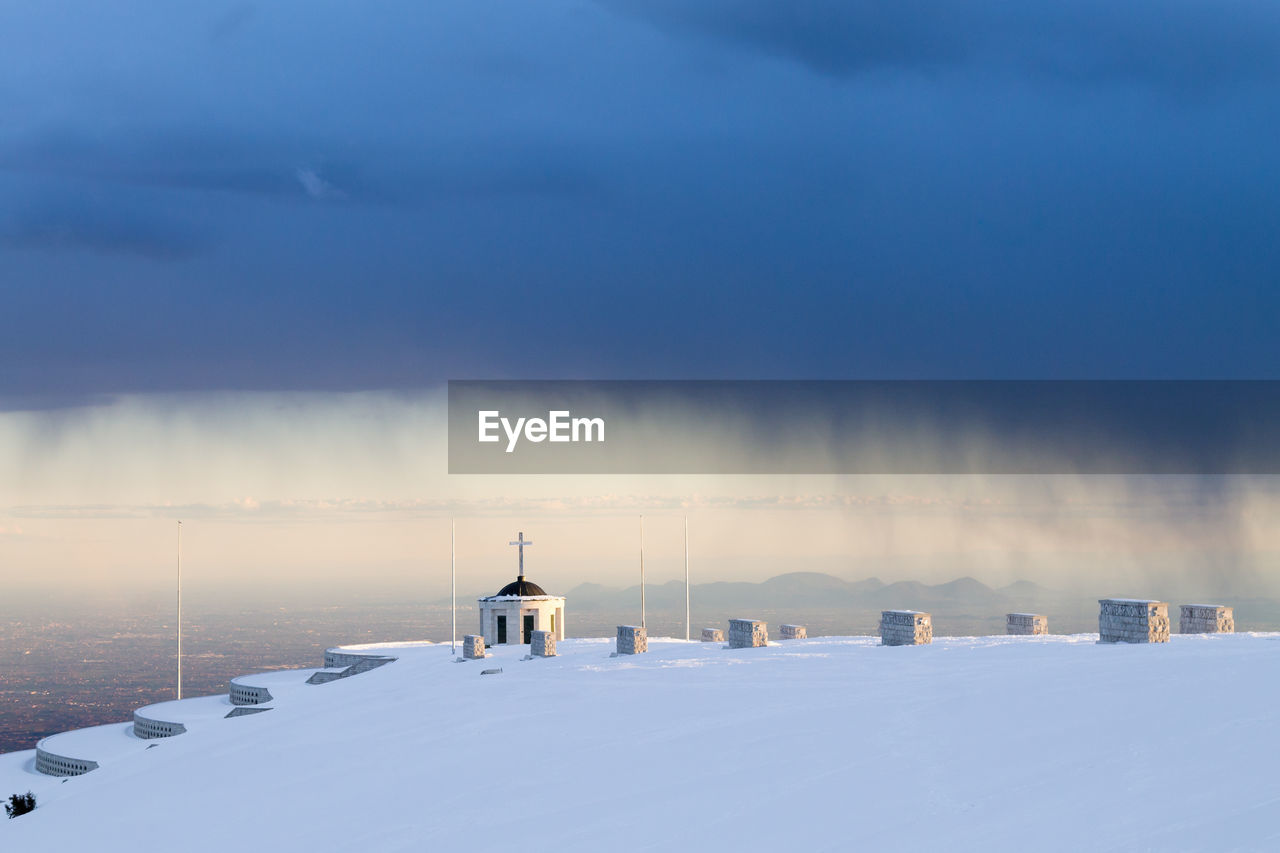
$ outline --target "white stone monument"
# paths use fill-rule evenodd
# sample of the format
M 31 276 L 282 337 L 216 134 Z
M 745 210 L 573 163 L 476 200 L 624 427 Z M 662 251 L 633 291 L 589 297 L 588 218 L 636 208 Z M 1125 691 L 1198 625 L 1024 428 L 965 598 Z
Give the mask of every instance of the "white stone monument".
M 534 631 L 548 631 L 559 640 L 564 640 L 564 622 L 565 598 L 547 594 L 540 586 L 525 579 L 523 564 L 523 548 L 534 543 L 524 539 L 521 531 L 517 540 L 509 543 L 519 548 L 518 576 L 516 581 L 506 585 L 495 595 L 479 599 L 480 632 L 487 646 L 507 644 L 529 644 Z
M 548 631 L 536 630 L 532 633 L 530 654 L 535 657 L 549 657 L 556 656 L 556 640 L 555 635 Z
M 908 610 L 890 610 L 881 612 L 880 633 L 883 645 L 889 646 L 930 644 L 932 640 L 931 613 Z
M 1167 603 L 1151 600 L 1129 599 L 1101 599 L 1099 603 L 1099 642 L 1106 643 L 1124 642 L 1129 643 L 1144 643 L 1169 642 L 1170 627 Z
M 1179 633 L 1184 634 L 1207 633 L 1235 633 L 1233 608 L 1219 605 L 1192 604 L 1180 606 L 1180 616 Z
M 729 647 L 733 649 L 759 647 L 767 646 L 768 642 L 767 624 L 761 620 L 738 619 L 729 619 Z
M 647 631 L 645 627 L 635 626 L 617 626 L 617 638 L 616 653 L 620 655 L 629 654 L 647 653 Z
M 780 634 L 780 639 L 784 640 L 799 639 L 803 639 L 807 638 L 807 631 L 806 627 L 801 625 L 784 624 L 779 626 Z
M 725 639 L 723 630 L 716 628 L 704 627 L 701 631 L 701 642 L 724 642 Z
M 1041 614 L 1023 613 L 1008 613 L 1006 619 L 1006 635 L 1048 635 L 1047 618 Z
M 463 659 L 482 659 L 486 657 L 484 637 L 480 635 L 465 635 L 463 645 Z

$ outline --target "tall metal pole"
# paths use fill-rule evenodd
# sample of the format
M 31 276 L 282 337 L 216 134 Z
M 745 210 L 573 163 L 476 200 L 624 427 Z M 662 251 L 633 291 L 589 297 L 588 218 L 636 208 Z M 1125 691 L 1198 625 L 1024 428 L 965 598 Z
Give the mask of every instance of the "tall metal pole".
M 641 599 L 642 611 L 641 628 L 647 628 L 646 620 L 645 593 L 644 558 L 644 535 L 643 514 L 640 517 L 640 553 Z
M 177 655 L 176 670 L 176 696 L 178 700 L 182 700 L 182 585 L 181 562 L 181 519 L 177 523 L 177 580 L 176 623 L 176 651 Z
M 451 516 L 451 619 L 452 623 L 451 630 L 451 654 L 456 654 L 456 521 Z
M 689 565 L 688 526 L 687 515 L 684 518 L 685 574 L 686 590 L 686 641 L 690 641 L 691 637 L 690 612 L 690 588 Z

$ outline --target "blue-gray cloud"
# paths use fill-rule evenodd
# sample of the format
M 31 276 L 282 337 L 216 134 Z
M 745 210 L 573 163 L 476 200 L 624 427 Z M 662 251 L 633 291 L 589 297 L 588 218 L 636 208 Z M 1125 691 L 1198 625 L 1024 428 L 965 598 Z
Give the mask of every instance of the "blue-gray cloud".
M 199 238 L 172 223 L 133 217 L 117 209 L 92 209 L 80 204 L 72 204 L 62 207 L 45 204 L 35 209 L 22 210 L 7 221 L 0 221 L 0 246 L 16 249 L 31 249 L 57 253 L 85 250 L 93 253 L 132 255 L 152 260 L 168 261 L 189 259 L 201 249 Z
M 1275 4 L 910 2 L 903 4 L 718 2 L 383 3 L 376 16 L 352 4 L 291 2 L 203 8 L 140 4 L 127 15 L 84 0 L 55 15 L 46 5 L 14 5 L 0 15 L 0 273 L 0 396 L 68 396 L 156 390 L 409 388 L 464 376 L 698 377 L 1275 376 L 1274 317 L 1280 314 L 1280 178 L 1272 149 L 1280 128 Z
M 797 0 L 781 4 L 772 0 L 606 0 L 609 4 L 675 32 L 700 34 L 786 56 L 828 75 L 850 75 L 885 69 L 921 73 L 963 69 L 1050 76 L 1081 82 L 1141 82 L 1186 90 L 1247 79 L 1274 79 L 1280 64 L 1280 6 L 1255 0 L 1208 3 L 1185 0 L 1135 0 L 1120 4 L 1096 0 L 1052 0 L 1013 4 L 1002 0 L 908 0 L 892 3 L 863 0 Z
M 139 128 L 106 136 L 66 127 L 41 129 L 0 146 L 0 173 L 170 191 L 233 193 L 291 202 L 340 201 L 375 204 L 422 204 L 437 200 L 482 195 L 573 195 L 600 190 L 600 182 L 569 145 L 567 150 L 535 140 L 490 140 L 460 144 L 437 144 L 411 151 L 376 136 L 355 142 L 336 143 L 321 136 L 297 139 L 257 138 L 244 129 L 238 137 L 219 127 Z M 338 150 L 337 157 L 317 153 L 328 149 Z

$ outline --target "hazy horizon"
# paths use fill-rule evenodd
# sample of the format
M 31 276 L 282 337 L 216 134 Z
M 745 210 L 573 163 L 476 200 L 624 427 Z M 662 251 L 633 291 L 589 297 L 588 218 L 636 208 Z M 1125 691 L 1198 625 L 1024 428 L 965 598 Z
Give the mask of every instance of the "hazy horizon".
M 129 397 L 56 410 L 0 412 L 0 557 L 10 590 L 156 591 L 172 586 L 178 519 L 182 520 L 184 582 L 189 591 L 383 590 L 437 596 L 448 593 L 450 518 L 456 518 L 459 589 L 470 593 L 497 589 L 515 574 L 516 553 L 507 543 L 521 530 L 536 543 L 526 551 L 527 574 L 545 586 L 566 589 L 583 582 L 629 586 L 639 570 L 640 514 L 645 516 L 645 571 L 653 583 L 683 577 L 683 520 L 688 517 L 693 579 L 757 581 L 793 570 L 818 571 L 849 579 L 947 581 L 967 574 L 994 587 L 1022 579 L 1060 588 L 1168 585 L 1265 596 L 1276 592 L 1275 557 L 1280 551 L 1280 489 L 1277 477 L 959 476 L 450 476 L 444 469 L 443 400 L 441 394 L 211 394 Z

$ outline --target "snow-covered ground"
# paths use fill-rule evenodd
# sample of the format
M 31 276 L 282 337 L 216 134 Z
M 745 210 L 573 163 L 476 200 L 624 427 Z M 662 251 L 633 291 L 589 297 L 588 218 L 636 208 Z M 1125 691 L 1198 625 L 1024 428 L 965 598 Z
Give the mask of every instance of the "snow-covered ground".
M 815 638 L 738 651 L 711 644 L 651 640 L 647 655 L 611 658 L 611 640 L 566 640 L 555 659 L 522 660 L 528 647 L 498 647 L 487 662 L 454 663 L 447 644 L 376 649 L 400 660 L 369 672 L 323 685 L 301 685 L 304 674 L 271 676 L 272 711 L 232 719 L 210 712 L 211 700 L 192 700 L 187 734 L 111 750 L 130 738 L 118 725 L 89 730 L 68 741 L 102 767 L 66 781 L 35 774 L 32 751 L 0 756 L 0 795 L 33 790 L 40 804 L 34 813 L 0 824 L 1 850 L 367 851 L 844 850 L 899 846 L 919 850 L 1280 850 L 1280 776 L 1274 767 L 1280 699 L 1280 634 L 1174 636 L 1168 645 L 1096 645 L 1094 636 L 937 638 L 932 646 L 885 648 L 871 638 Z

